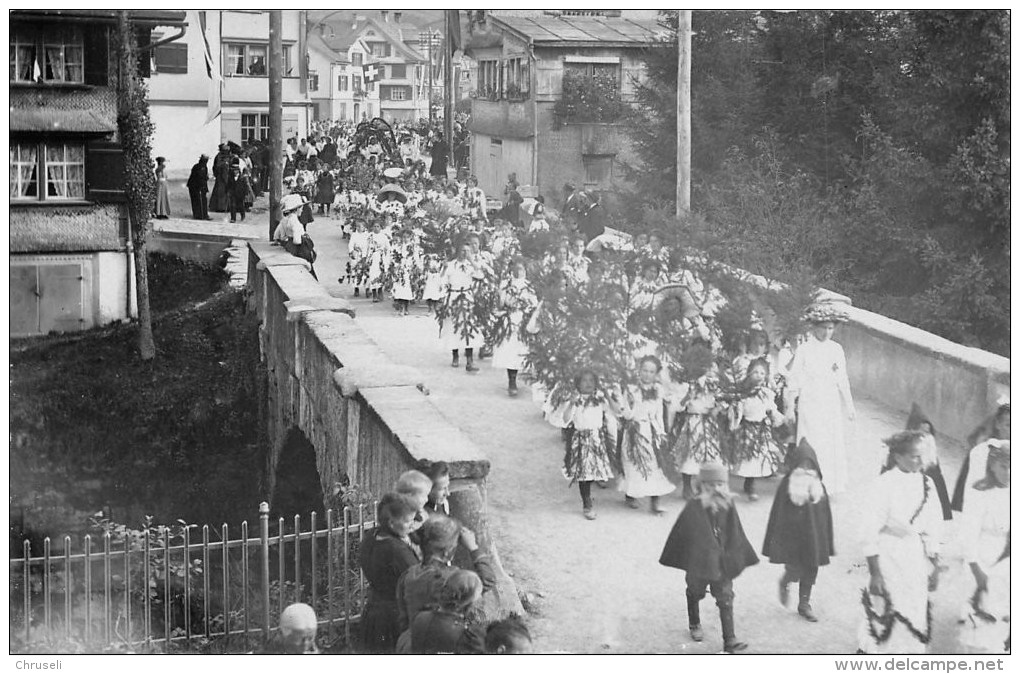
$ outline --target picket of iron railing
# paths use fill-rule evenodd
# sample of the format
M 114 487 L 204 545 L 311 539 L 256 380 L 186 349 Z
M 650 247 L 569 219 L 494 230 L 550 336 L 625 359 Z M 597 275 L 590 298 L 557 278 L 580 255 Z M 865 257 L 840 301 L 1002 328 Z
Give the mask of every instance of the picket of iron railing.
M 375 523 L 365 521 L 365 507 L 358 505 L 358 523 L 351 524 L 352 508 L 343 507 L 341 520 L 331 508 L 326 513 L 326 528 L 320 531 L 318 513 L 311 513 L 308 531 L 301 531 L 301 516 L 294 516 L 293 533 L 285 533 L 285 518 L 279 518 L 277 535 L 269 536 L 269 506 L 264 503 L 260 505 L 260 537 L 250 539 L 247 520 L 241 523 L 240 539 L 230 541 L 228 525 L 222 525 L 220 541 L 210 542 L 209 525 L 202 526 L 201 543 L 192 542 L 190 527 L 184 527 L 180 545 L 171 545 L 171 528 L 145 529 L 140 550 L 131 550 L 131 541 L 125 538 L 122 549 L 113 549 L 110 532 L 103 532 L 102 551 L 93 548 L 93 535 L 83 536 L 82 552 L 72 554 L 71 536 L 64 536 L 63 555 L 53 555 L 51 538 L 44 538 L 41 556 L 33 558 L 30 541 L 23 542 L 21 559 L 10 559 L 11 582 L 21 575 L 24 645 L 33 642 L 33 570 L 42 565 L 41 586 L 34 601 L 42 603 L 42 622 L 46 639 L 52 639 L 54 622 L 53 593 L 62 589 L 64 604 L 64 637 L 71 640 L 73 626 L 84 613 L 83 635 L 86 643 L 92 644 L 93 634 L 109 646 L 116 644 L 152 648 L 155 644 L 190 643 L 196 638 L 244 636 L 246 643 L 254 627 L 251 623 L 250 583 L 258 581 L 262 612 L 257 619 L 263 641 L 268 639 L 274 628 L 270 623 L 272 613 L 270 547 L 277 546 L 276 607 L 281 612 L 287 600 L 287 544 L 294 544 L 293 601 L 309 600 L 314 607 L 320 600 L 318 561 L 321 537 L 326 537 L 326 596 L 329 616 L 320 616 L 319 623 L 334 631 L 342 601 L 344 637 L 350 641 L 351 624 L 361 619 L 360 608 L 364 606 L 365 577 L 361 570 L 351 568 L 351 535 L 357 535 L 359 541 Z M 222 626 L 212 628 L 212 580 L 209 575 L 211 556 L 218 551 L 222 557 Z M 240 550 L 240 624 L 231 623 L 230 550 Z M 152 564 L 162 562 L 163 635 L 154 638 L 152 619 L 153 601 L 158 582 L 151 574 Z M 137 571 L 139 561 L 143 570 L 141 635 L 135 634 L 136 610 L 132 606 L 132 570 Z M 175 625 L 172 574 L 182 578 L 183 625 Z M 202 629 L 193 631 L 190 608 L 196 592 L 202 592 Z M 310 588 L 303 582 L 301 542 L 307 541 L 310 548 Z M 249 552 L 258 547 L 262 569 L 259 579 L 252 578 L 249 567 Z M 201 557 L 201 587 L 194 585 L 191 575 L 193 557 Z M 362 593 L 357 616 L 352 598 L 352 571 L 358 574 L 357 590 Z M 114 598 L 114 581 L 123 582 L 123 608 Z M 179 554 L 183 567 L 176 574 L 172 567 Z M 62 568 L 64 588 L 55 588 Z M 342 536 L 342 551 L 336 550 L 337 536 Z M 118 580 L 115 568 L 123 571 L 123 581 Z M 162 548 L 162 555 L 152 549 L 153 543 Z M 101 573 L 103 586 L 101 593 L 97 585 Z M 84 606 L 74 606 L 84 595 Z

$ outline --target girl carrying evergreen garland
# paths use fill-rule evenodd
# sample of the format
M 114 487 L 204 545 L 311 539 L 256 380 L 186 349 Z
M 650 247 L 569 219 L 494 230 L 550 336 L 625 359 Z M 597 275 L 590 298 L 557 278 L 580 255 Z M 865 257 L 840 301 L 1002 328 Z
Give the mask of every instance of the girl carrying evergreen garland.
M 503 282 L 499 292 L 499 309 L 495 318 L 492 341 L 494 345 L 493 360 L 493 367 L 506 369 L 508 381 L 508 395 L 515 398 L 518 394 L 517 381 L 518 371 L 522 369 L 528 354 L 524 331 L 527 323 L 538 304 L 538 298 L 527 278 L 524 259 L 517 259 L 510 264 L 511 276 Z
M 768 385 L 768 365 L 766 359 L 761 358 L 753 361 L 748 365 L 746 375 L 741 383 L 736 404 L 731 407 L 731 430 L 734 434 L 733 450 L 734 454 L 732 463 L 736 476 L 744 478 L 744 491 L 749 501 L 759 500 L 753 484 L 755 479 L 774 475 L 783 463 L 783 452 L 774 438 L 773 429 L 784 423 L 776 405 L 775 393 Z
M 443 299 L 442 278 L 443 266 L 438 256 L 434 254 L 426 254 L 424 257 L 423 274 L 424 282 L 422 292 L 422 297 L 425 301 L 427 305 L 429 315 L 433 314 L 439 301 Z
M 443 273 L 443 285 L 446 295 L 441 311 L 437 311 L 436 317 L 440 324 L 440 333 L 444 343 L 452 352 L 451 367 L 459 367 L 459 350 L 464 349 L 466 360 L 466 372 L 471 373 L 479 371 L 474 362 L 474 349 L 480 347 L 483 341 L 483 326 L 479 323 L 475 308 L 474 286 L 477 281 L 483 278 L 483 273 L 471 259 L 471 245 L 465 242 L 460 248 L 456 259 L 449 262 Z
M 400 314 L 404 316 L 408 315 L 410 302 L 414 299 L 414 290 L 415 278 L 419 264 L 416 248 L 413 239 L 413 235 L 409 232 L 399 232 L 395 237 L 390 268 L 391 292 Z
M 372 225 L 372 229 L 369 239 L 367 259 L 368 265 L 366 288 L 374 303 L 382 300 L 382 290 L 385 279 L 385 273 L 389 262 L 390 252 L 390 241 L 388 236 L 381 231 L 380 225 L 376 222 Z
M 685 353 L 684 376 L 689 383 L 687 392 L 678 405 L 681 411 L 674 420 L 670 454 L 674 461 L 673 469 L 682 476 L 683 498 L 688 500 L 694 496 L 691 481 L 693 476 L 698 475 L 702 464 L 708 462 L 722 462 L 720 430 L 716 416 L 718 385 L 716 366 L 707 347 L 695 344 Z
M 578 483 L 582 501 L 584 517 L 589 520 L 597 519 L 590 490 L 592 483 L 611 480 L 620 469 L 617 452 L 615 406 L 600 388 L 597 376 L 592 370 L 584 369 L 575 377 L 573 390 L 561 410 L 562 420 L 567 427 L 563 472 L 565 479 Z
M 671 493 L 676 488 L 664 474 L 661 462 L 664 458 L 663 453 L 668 440 L 665 427 L 665 390 L 658 381 L 662 366 L 658 358 L 648 355 L 638 361 L 637 385 L 628 386 L 619 405 L 621 415 L 625 422 L 621 460 L 624 479 L 619 486 L 624 493 L 627 506 L 634 509 L 638 508 L 637 498 L 650 496 L 650 511 L 657 516 L 667 512 L 659 505 L 659 497 Z

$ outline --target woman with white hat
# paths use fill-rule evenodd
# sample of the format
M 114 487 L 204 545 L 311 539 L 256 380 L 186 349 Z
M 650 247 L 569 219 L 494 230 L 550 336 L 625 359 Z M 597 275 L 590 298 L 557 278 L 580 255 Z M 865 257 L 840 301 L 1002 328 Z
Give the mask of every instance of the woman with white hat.
M 848 479 L 847 448 L 849 425 L 855 418 L 855 407 L 849 384 L 845 354 L 842 347 L 831 339 L 837 323 L 845 322 L 847 318 L 844 311 L 833 303 L 817 303 L 806 312 L 803 320 L 811 326 L 809 339 L 797 349 L 790 370 L 790 376 L 786 393 L 788 399 L 787 410 L 796 409 L 796 442 L 806 438 L 815 449 L 821 469 L 825 472 L 830 494 L 839 494 L 846 490 Z
M 289 194 L 282 198 L 280 206 L 283 218 L 277 226 L 273 237 L 274 241 L 280 243 L 288 252 L 309 262 L 310 273 L 317 279 L 313 265 L 316 255 L 311 239 L 307 236 L 298 215 L 307 202 L 300 194 Z

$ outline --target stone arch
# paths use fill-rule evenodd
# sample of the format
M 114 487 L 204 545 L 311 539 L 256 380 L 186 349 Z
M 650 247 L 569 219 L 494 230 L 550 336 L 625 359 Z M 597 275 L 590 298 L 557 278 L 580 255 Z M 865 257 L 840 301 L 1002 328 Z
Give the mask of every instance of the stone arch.
M 269 503 L 272 514 L 289 518 L 298 513 L 304 518 L 313 510 L 321 514 L 325 511 L 315 447 L 300 428 L 293 426 L 286 433 L 274 469 Z

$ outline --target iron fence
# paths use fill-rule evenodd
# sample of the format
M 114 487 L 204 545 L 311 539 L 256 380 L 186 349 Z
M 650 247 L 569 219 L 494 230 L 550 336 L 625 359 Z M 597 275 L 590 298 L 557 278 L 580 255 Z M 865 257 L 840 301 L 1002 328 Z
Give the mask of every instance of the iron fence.
M 351 628 L 360 621 L 366 584 L 356 557 L 362 537 L 376 523 L 365 519 L 366 505 L 326 511 L 325 523 L 312 511 L 307 530 L 302 532 L 302 516 L 294 516 L 290 534 L 282 517 L 271 527 L 268 503 L 260 504 L 258 535 L 250 535 L 247 520 L 240 525 L 240 537 L 233 539 L 226 523 L 217 531 L 207 525 L 153 526 L 134 532 L 121 526 L 97 536 L 85 535 L 79 552 L 73 552 L 71 536 L 64 536 L 59 552 L 48 536 L 42 543 L 42 556 L 32 556 L 30 541 L 24 541 L 22 558 L 10 558 L 11 652 L 211 650 L 223 652 L 245 651 L 267 641 L 284 607 L 296 600 L 311 604 L 319 617 L 320 633 L 328 639 L 351 639 Z

